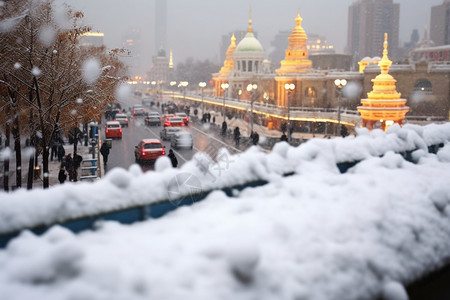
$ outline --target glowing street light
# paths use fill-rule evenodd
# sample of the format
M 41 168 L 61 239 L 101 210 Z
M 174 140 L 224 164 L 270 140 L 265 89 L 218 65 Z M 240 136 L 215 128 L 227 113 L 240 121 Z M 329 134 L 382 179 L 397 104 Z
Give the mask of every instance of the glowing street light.
M 200 89 L 201 87 L 202 104 L 202 113 L 204 113 L 204 89 L 206 86 L 206 82 L 200 82 L 199 85 Z
M 287 102 L 287 116 L 288 120 L 287 121 L 288 125 L 288 129 L 289 141 L 293 140 L 292 139 L 292 131 L 291 129 L 292 127 L 290 123 L 290 99 L 292 94 L 295 89 L 295 84 L 291 83 L 292 84 L 286 83 L 284 87 L 287 94 L 286 96 Z
M 345 79 L 336 79 L 334 82 L 336 87 L 338 91 L 338 124 L 337 135 L 340 136 L 341 136 L 341 102 L 342 88 L 347 85 L 347 80 Z
M 223 90 L 223 107 L 222 112 L 224 122 L 225 120 L 225 97 L 226 91 L 229 87 L 229 84 L 227 83 L 223 83 L 222 82 L 221 87 Z
M 250 92 L 251 113 L 250 118 L 250 132 L 253 133 L 253 104 L 255 96 L 255 93 L 258 87 L 257 84 L 249 84 L 247 87 L 247 91 Z

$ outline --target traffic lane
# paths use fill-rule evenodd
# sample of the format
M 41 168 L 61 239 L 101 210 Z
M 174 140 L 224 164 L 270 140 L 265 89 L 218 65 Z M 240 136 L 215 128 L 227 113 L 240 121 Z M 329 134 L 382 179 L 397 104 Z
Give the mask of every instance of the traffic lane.
M 196 151 L 193 149 L 175 149 L 171 148 L 171 145 L 170 141 L 166 141 L 161 139 L 160 134 L 161 130 L 163 130 L 164 126 L 146 126 L 143 118 L 138 121 L 138 126 L 145 128 L 146 134 L 146 138 L 155 138 L 160 140 L 165 148 L 166 154 L 167 156 L 170 149 L 174 151 L 178 161 L 178 167 L 183 165 L 186 162 L 192 159 Z M 146 164 L 143 169 L 147 170 L 154 168 L 154 164 Z

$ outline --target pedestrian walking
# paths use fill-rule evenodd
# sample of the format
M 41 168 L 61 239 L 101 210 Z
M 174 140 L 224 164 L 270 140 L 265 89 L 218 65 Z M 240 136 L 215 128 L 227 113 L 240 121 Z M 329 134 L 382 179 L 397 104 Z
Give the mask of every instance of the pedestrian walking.
M 66 169 L 69 174 L 69 181 L 76 181 L 75 177 L 74 166 L 73 159 L 71 155 L 71 153 L 70 153 L 66 156 L 66 160 L 65 165 Z
M 178 161 L 172 149 L 170 149 L 169 152 L 168 156 L 170 159 L 173 167 L 176 168 L 178 164 Z
M 236 126 L 234 130 L 234 138 L 236 146 L 239 146 L 240 140 L 240 130 L 238 126 Z
M 62 144 L 63 143 L 59 143 L 57 150 L 57 153 L 58 161 L 61 162 L 63 157 L 65 156 L 65 150 Z
M 259 134 L 256 132 L 252 132 L 251 137 L 253 145 L 257 145 L 259 141 Z
M 100 153 L 102 154 L 103 158 L 104 165 L 106 165 L 108 160 L 108 156 L 110 152 L 109 145 L 108 147 L 107 143 L 103 143 L 100 149 Z
M 224 120 L 222 124 L 222 136 L 224 137 L 226 136 L 227 128 L 227 124 L 225 120 Z
M 65 173 L 65 168 L 63 167 L 61 167 L 58 175 L 58 179 L 61 185 L 62 184 L 63 184 L 67 178 L 66 171 Z

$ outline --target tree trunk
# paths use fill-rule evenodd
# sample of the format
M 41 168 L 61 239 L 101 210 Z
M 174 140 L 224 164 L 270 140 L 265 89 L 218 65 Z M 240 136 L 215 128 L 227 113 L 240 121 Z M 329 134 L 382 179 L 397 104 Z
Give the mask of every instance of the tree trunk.
M 21 145 L 20 137 L 19 124 L 19 120 L 17 111 L 17 107 L 18 106 L 14 105 L 14 120 L 12 132 L 14 140 L 14 148 L 16 155 L 16 187 L 19 188 L 22 186 L 22 171 L 21 173 L 22 166 Z
M 8 155 L 5 159 L 4 164 L 4 180 L 3 185 L 4 183 L 4 189 L 6 192 L 9 191 L 9 157 Z M 5 126 L 5 148 L 9 148 L 10 144 L 10 123 L 8 119 Z M 9 118 L 10 113 L 9 106 L 7 109 L 7 118 Z
M 43 158 L 43 187 L 44 189 L 49 188 L 49 147 L 45 145 L 43 147 L 42 160 Z

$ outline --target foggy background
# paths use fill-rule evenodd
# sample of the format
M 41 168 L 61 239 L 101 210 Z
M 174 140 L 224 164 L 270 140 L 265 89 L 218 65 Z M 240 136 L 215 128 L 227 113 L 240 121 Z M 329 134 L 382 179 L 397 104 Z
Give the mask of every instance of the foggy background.
M 284 0 L 260 0 L 256 1 L 234 0 L 221 1 L 213 0 L 167 0 L 167 52 L 172 48 L 175 65 L 189 57 L 202 60 L 208 59 L 221 64 L 219 49 L 222 36 L 230 32 L 240 30 L 246 30 L 250 3 L 252 7 L 253 28 L 268 55 L 270 51 L 270 43 L 279 30 L 292 30 L 295 25 L 295 18 L 298 10 L 303 20 L 302 25 L 308 35 L 317 34 L 325 37 L 329 44 L 334 45 L 337 53 L 343 53 L 347 40 L 348 7 L 356 0 L 310 0 L 306 1 Z M 133 28 L 140 30 L 142 63 L 151 66 L 151 58 L 155 54 L 155 0 L 58 0 L 84 12 L 86 24 L 92 26 L 93 31 L 99 31 L 105 34 L 104 41 L 106 46 L 110 48 L 117 48 L 122 47 L 128 31 Z M 425 26 L 429 28 L 431 7 L 441 4 L 444 0 L 395 0 L 394 3 L 400 3 L 400 47 L 405 42 L 409 41 L 413 29 L 418 29 L 422 39 Z

